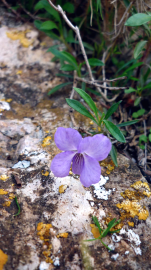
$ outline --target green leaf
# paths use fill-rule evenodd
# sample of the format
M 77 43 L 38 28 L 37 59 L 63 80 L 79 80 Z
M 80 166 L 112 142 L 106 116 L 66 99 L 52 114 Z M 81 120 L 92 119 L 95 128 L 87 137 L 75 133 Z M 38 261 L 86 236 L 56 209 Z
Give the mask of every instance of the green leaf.
M 123 69 L 131 64 L 137 62 L 135 61 L 137 60 L 133 59 L 129 61 L 121 67 L 120 67 L 116 73 L 117 74 L 118 73 Z
M 108 223 L 108 227 L 104 230 L 101 236 L 102 236 L 102 238 L 106 236 L 109 232 L 112 227 L 113 227 L 116 220 L 115 218 Z
M 46 51 L 50 52 L 56 56 L 60 59 L 61 59 L 68 62 L 74 66 L 76 70 L 78 69 L 78 65 L 76 60 L 70 53 L 63 51 L 59 51 L 56 49 L 57 48 L 53 46 L 51 47 Z
M 97 96 L 101 96 L 101 94 L 99 92 L 87 87 L 87 91 L 88 91 Z
M 66 41 L 70 43 L 79 44 L 79 41 L 76 41 L 74 37 L 72 37 L 68 36 L 66 39 Z M 86 42 L 83 42 L 83 46 L 87 49 L 94 51 L 94 47 Z
M 78 91 L 78 93 L 85 101 L 94 113 L 95 113 L 96 117 L 98 116 L 97 108 L 94 102 L 90 96 L 84 91 L 82 89 L 76 88 L 74 86 L 74 89 L 77 93 Z
M 138 110 L 138 111 L 133 113 L 132 116 L 133 118 L 137 118 L 141 116 L 145 113 L 145 109 L 142 109 Z
M 137 44 L 134 50 L 134 58 L 136 59 L 142 51 L 144 47 L 147 42 L 148 41 L 143 40 L 145 41 L 141 41 L 138 43 Z
M 62 65 L 60 69 L 63 71 L 72 71 L 76 69 L 71 65 L 67 64 L 64 64 L 63 67 Z
M 134 92 L 136 92 L 136 90 L 134 88 L 130 87 L 130 88 L 123 91 L 127 94 Z
M 38 10 L 44 8 L 42 1 L 40 1 L 35 5 L 34 10 Z
M 117 158 L 117 151 L 114 145 L 112 145 L 112 148 L 110 152 L 111 157 L 116 167 L 118 167 Z
M 147 135 L 146 137 L 143 133 L 139 138 L 139 140 L 140 144 L 143 140 L 143 142 L 147 142 Z
M 151 134 L 149 134 L 149 140 L 151 143 Z
M 139 13 L 135 14 L 128 18 L 128 19 L 125 23 L 126 26 L 139 26 L 144 24 L 150 21 L 151 20 L 151 16 L 144 13 Z
M 117 126 L 115 126 L 112 122 L 105 120 L 103 120 L 104 123 L 106 127 L 113 137 L 119 141 L 120 142 L 121 142 L 125 143 L 126 141 L 124 136 Z
M 38 20 L 35 20 L 34 23 L 35 27 L 40 30 L 40 29 L 42 22 Z
M 67 104 L 75 110 L 79 112 L 81 114 L 89 118 L 95 122 L 96 123 L 97 123 L 95 119 L 89 112 L 80 102 L 73 99 L 66 98 L 66 100 Z
M 107 112 L 104 119 L 107 120 L 117 109 L 119 105 L 122 101 L 120 101 L 112 105 L 108 111 Z
M 63 10 L 64 10 L 69 13 L 74 13 L 75 9 L 73 4 L 69 2 L 65 3 L 63 6 Z
M 142 97 L 137 97 L 134 103 L 134 106 L 138 106 L 140 102 L 141 98 Z
M 100 234 L 100 236 L 103 230 L 100 226 L 100 225 L 96 216 L 93 217 L 92 215 L 92 218 L 96 226 L 98 227 Z
M 103 21 L 103 16 L 102 9 L 101 0 L 97 0 L 97 12 L 100 8 L 100 14 Z
M 48 0 L 42 0 L 38 2 L 35 7 L 35 10 L 41 9 L 43 8 L 50 14 L 60 23 L 61 23 L 61 20 L 58 12 L 50 6 L 50 4 L 46 1 Z
M 132 125 L 138 122 L 138 120 L 134 120 L 130 121 L 124 122 L 120 124 L 117 124 L 118 127 L 122 127 L 130 125 Z
M 57 25 L 52 21 L 45 21 L 47 22 L 43 22 L 40 27 L 40 30 L 50 30 L 55 28 L 58 29 Z
M 54 93 L 65 86 L 70 85 L 68 84 L 72 84 L 72 82 L 65 82 L 67 83 L 63 83 L 59 85 L 58 85 L 50 90 L 48 93 L 48 95 L 50 95 Z
M 91 58 L 89 59 L 88 60 L 88 61 L 91 67 L 92 66 L 102 66 L 105 64 L 100 60 L 95 58 Z
M 133 65 L 123 72 L 123 74 L 124 74 L 130 71 L 135 69 L 135 68 L 140 66 L 144 64 L 143 62 L 141 62 L 137 63 L 133 64 Z
M 141 89 L 141 90 L 145 90 L 146 89 L 151 88 L 151 82 L 147 84 L 147 85 L 142 88 Z
M 73 76 L 71 75 L 61 73 L 57 73 L 56 76 L 63 77 L 65 77 L 73 79 Z
M 139 81 L 139 79 L 134 77 L 131 77 L 129 78 L 130 80 Z
M 65 51 L 63 51 L 61 52 L 64 57 L 66 60 L 67 61 L 77 67 L 78 67 L 77 61 L 76 60 L 74 56 L 73 56 L 69 53 Z

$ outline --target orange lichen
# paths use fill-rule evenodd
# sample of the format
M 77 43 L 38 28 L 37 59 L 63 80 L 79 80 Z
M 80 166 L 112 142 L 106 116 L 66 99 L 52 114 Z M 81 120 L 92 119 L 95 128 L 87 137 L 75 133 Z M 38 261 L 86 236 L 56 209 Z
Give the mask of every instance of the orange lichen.
M 139 219 L 146 220 L 149 215 L 148 211 L 146 209 L 142 208 L 142 206 L 137 202 L 139 201 L 133 200 L 135 201 L 131 201 L 129 199 L 125 200 L 120 204 L 115 205 L 120 209 L 122 209 L 127 213 L 129 214 L 129 217 L 135 218 L 133 217 L 138 216 Z
M 129 226 L 134 227 L 134 222 L 129 222 L 131 221 L 127 222 Z
M 16 73 L 16 75 L 21 75 L 22 74 L 22 70 L 18 70 Z
M 112 173 L 110 172 L 113 171 L 115 167 L 115 165 L 113 161 L 112 160 L 110 161 L 104 160 L 100 162 L 100 165 L 107 168 L 106 173 L 108 174 Z
M 47 248 L 44 252 L 43 250 L 43 256 L 44 254 L 47 263 L 53 263 L 52 259 L 50 258 L 52 246 L 49 242 L 50 240 L 50 228 L 52 228 L 52 225 L 50 224 L 44 224 L 43 222 L 39 222 L 41 223 L 38 223 L 37 228 L 37 232 L 38 230 L 37 234 L 42 241 L 43 239 L 43 245 L 47 246 Z
M 44 174 L 44 171 L 42 171 L 41 174 L 45 176 L 48 176 L 49 174 L 49 172 L 47 170 Z
M 9 194 L 9 199 L 13 200 L 15 197 L 16 196 L 12 193 Z
M 6 102 L 10 103 L 12 100 L 13 99 L 6 99 Z
M 63 238 L 67 238 L 68 237 L 68 233 L 61 233 L 57 235 L 57 238 L 62 237 Z
M 5 195 L 9 193 L 3 189 L 0 189 L 0 195 Z
M 125 200 L 122 202 L 116 205 L 118 208 L 122 210 L 120 219 L 123 220 L 131 218 L 133 218 L 138 215 L 138 219 L 141 220 L 146 220 L 149 215 L 149 213 L 147 209 L 139 204 L 139 200 L 144 198 L 144 196 L 150 197 L 151 194 L 150 189 L 148 183 L 140 181 L 138 181 L 133 184 L 130 186 L 136 190 L 137 191 L 133 191 L 128 189 L 121 193 L 121 195 Z M 130 221 L 128 224 L 132 224 Z M 145 192 L 144 190 L 141 190 L 145 188 Z
M 121 195 L 124 199 L 128 198 L 129 199 L 135 200 L 139 200 L 143 198 L 144 197 L 143 193 L 137 191 L 133 191 L 128 189 L 126 190 L 125 191 L 121 193 Z
M 18 31 L 6 32 L 8 38 L 9 38 L 13 40 L 20 40 L 21 45 L 24 47 L 29 47 L 33 42 L 33 40 L 28 40 L 30 39 L 26 38 L 26 33 L 31 31 L 29 30 L 25 30 L 27 31 Z
M 4 207 L 9 207 L 11 203 L 11 201 L 5 201 L 3 204 Z
M 39 224 L 38 222 L 37 229 L 38 233 L 37 234 L 40 238 L 41 240 L 45 240 L 45 238 L 47 242 L 48 239 L 47 239 L 50 235 L 49 229 L 53 226 L 50 224 L 43 224 L 41 221 Z
M 63 185 L 59 186 L 59 192 L 60 194 L 65 192 L 66 188 L 67 190 L 67 185 Z
M 51 136 L 46 136 L 48 137 L 44 138 L 42 145 L 44 147 L 51 145 L 50 144 L 50 140 L 52 139 Z
M 5 181 L 10 177 L 4 174 L 0 176 L 0 180 Z
M 140 181 L 138 181 L 136 182 L 130 186 L 137 190 L 142 189 L 140 188 L 145 188 L 146 190 L 142 192 L 142 194 L 148 197 L 150 197 L 151 195 L 150 187 L 149 187 L 148 183 Z
M 94 238 L 98 238 L 100 235 L 99 229 L 94 225 L 96 224 L 90 224 L 92 235 L 93 233 Z
M 6 254 L 0 249 L 0 270 L 2 270 L 4 265 L 5 265 L 8 259 L 8 255 Z

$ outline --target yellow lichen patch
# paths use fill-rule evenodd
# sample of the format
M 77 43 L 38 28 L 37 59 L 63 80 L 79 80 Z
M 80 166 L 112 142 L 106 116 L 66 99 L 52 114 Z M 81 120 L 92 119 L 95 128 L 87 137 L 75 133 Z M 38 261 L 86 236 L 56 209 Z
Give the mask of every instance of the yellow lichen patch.
M 121 195 L 125 200 L 127 198 L 133 200 L 139 200 L 143 198 L 144 197 L 143 193 L 135 191 L 133 191 L 128 189 L 126 190 L 125 191 L 121 193 Z
M 149 192 L 150 190 L 148 183 L 140 181 L 138 181 L 136 182 L 130 186 L 137 190 L 143 187 L 147 189 Z
M 113 171 L 115 167 L 115 165 L 113 161 L 112 160 L 110 161 L 104 160 L 100 162 L 100 165 L 107 168 L 106 173 L 108 174 L 112 173 L 110 172 Z
M 67 190 L 67 185 L 63 185 L 59 186 L 59 192 L 60 194 L 65 192 L 66 188 Z
M 3 189 L 0 189 L 0 195 L 4 195 L 9 193 Z
M 112 231 L 113 231 L 121 229 L 124 225 L 121 221 L 120 223 L 116 225 L 111 229 L 109 230 Z M 111 217 L 107 217 L 103 218 L 105 222 L 106 225 L 108 225 L 108 224 L 112 219 L 113 221 L 113 217 L 109 216 Z
M 13 40 L 20 40 L 21 45 L 25 47 L 29 47 L 33 42 L 33 40 L 28 40 L 30 39 L 26 38 L 26 33 L 31 31 L 29 30 L 25 30 L 27 31 L 16 31 L 8 32 L 6 33 L 8 38 L 12 39 Z
M 6 99 L 6 102 L 10 103 L 12 100 L 13 99 Z
M 12 193 L 9 194 L 9 199 L 13 200 L 15 197 L 16 196 Z
M 5 207 L 9 207 L 11 203 L 11 201 L 5 201 L 7 202 L 3 203 L 4 208 Z
M 48 137 L 44 138 L 42 145 L 44 147 L 51 145 L 50 144 L 51 136 L 46 136 Z
M 62 237 L 63 238 L 67 238 L 68 237 L 68 233 L 61 233 L 57 235 L 57 238 Z
M 7 175 L 4 174 L 0 176 L 0 180 L 5 181 L 9 178 Z
M 146 220 L 148 218 L 149 214 L 147 210 L 146 209 L 142 209 L 139 214 L 138 216 L 139 220 Z
M 2 270 L 4 265 L 5 265 L 8 259 L 8 255 L 6 254 L 0 249 L 0 270 Z
M 43 176 L 48 176 L 49 174 L 48 170 L 47 172 L 46 170 L 45 174 L 43 170 L 41 173 Z
M 96 224 L 90 224 L 91 228 L 91 231 L 94 237 L 94 238 L 98 238 L 100 235 L 99 229 L 94 225 Z
M 136 201 L 131 201 L 127 199 L 127 200 L 124 201 L 120 204 L 115 205 L 120 209 L 123 209 L 128 215 L 129 213 L 129 217 L 135 218 L 133 217 L 138 216 L 139 219 L 146 220 L 149 214 L 147 210 L 142 207 L 138 202 L 138 201 L 134 200 Z
M 127 222 L 129 226 L 134 227 L 134 222 L 129 222 L 131 221 Z
M 16 73 L 16 75 L 21 75 L 22 74 L 22 70 L 18 70 Z

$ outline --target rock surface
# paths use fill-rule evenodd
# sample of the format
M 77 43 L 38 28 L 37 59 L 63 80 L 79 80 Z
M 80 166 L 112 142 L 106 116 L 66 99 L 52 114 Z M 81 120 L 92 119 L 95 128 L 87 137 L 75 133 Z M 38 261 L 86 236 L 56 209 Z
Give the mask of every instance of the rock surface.
M 55 178 L 49 168 L 53 157 L 59 152 L 53 140 L 53 136 L 58 126 L 72 127 L 68 112 L 68 108 L 62 95 L 56 96 L 56 98 L 50 98 L 45 94 L 59 81 L 55 76 L 54 64 L 50 62 L 52 56 L 46 53 L 47 48 L 41 47 L 38 37 L 38 32 L 30 27 L 33 42 L 27 47 L 22 47 L 19 40 L 12 40 L 6 34 L 15 30 L 5 26 L 0 28 L 0 46 L 3 50 L 0 59 L 1 68 L 0 73 L 1 116 L 0 125 L 0 231 L 1 238 L 0 247 L 1 254 L 0 265 L 3 257 L 5 263 L 3 269 L 8 270 L 33 270 L 56 269 L 79 270 L 88 269 L 103 270 L 121 269 L 132 270 L 151 269 L 151 220 L 150 215 L 151 199 L 149 187 L 136 165 L 122 155 L 118 155 L 119 167 L 115 168 L 109 158 L 102 164 L 102 175 L 99 185 L 95 185 L 88 188 L 84 188 L 76 175 L 71 174 L 64 178 Z M 103 228 L 113 218 L 122 219 L 120 223 L 121 229 L 120 233 L 107 235 L 103 242 L 113 250 L 109 252 L 98 240 L 91 242 L 83 242 L 83 240 L 94 238 L 90 226 L 94 214 L 98 219 Z M 87 126 L 91 124 L 85 118 L 75 114 L 79 122 Z M 24 31 L 30 26 L 16 26 L 15 31 Z M 14 216 L 18 211 L 15 195 L 21 209 L 21 214 Z M 26 39 L 31 38 L 29 34 Z M 23 71 L 18 73 L 19 69 Z

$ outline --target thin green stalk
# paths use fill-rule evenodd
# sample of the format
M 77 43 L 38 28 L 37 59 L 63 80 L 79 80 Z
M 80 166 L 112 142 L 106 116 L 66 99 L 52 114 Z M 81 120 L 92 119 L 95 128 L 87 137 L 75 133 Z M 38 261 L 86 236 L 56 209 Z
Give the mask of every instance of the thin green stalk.
M 12 216 L 16 216 L 19 215 L 21 211 L 20 206 L 17 200 L 17 197 L 15 195 L 15 201 L 18 208 L 18 210 L 17 214 L 16 214 Z

